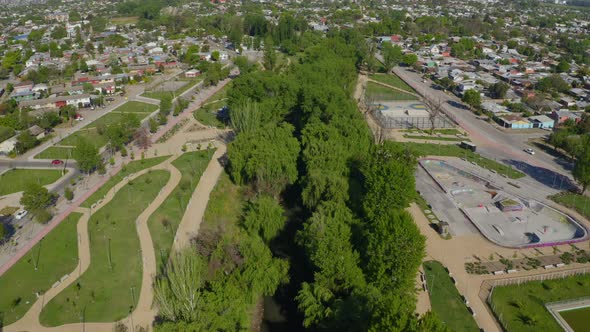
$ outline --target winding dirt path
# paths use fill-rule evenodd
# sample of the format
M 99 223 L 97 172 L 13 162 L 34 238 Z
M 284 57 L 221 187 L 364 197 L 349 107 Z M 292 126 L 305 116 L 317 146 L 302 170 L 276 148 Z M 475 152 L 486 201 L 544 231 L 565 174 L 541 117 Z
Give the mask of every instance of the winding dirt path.
M 130 181 L 152 170 L 166 170 L 170 172 L 170 178 L 154 200 L 150 204 L 137 218 L 136 223 L 143 258 L 142 285 L 137 306 L 130 316 L 123 322 L 132 330 L 131 322 L 136 326 L 150 327 L 157 312 L 152 308 L 153 300 L 152 282 L 157 270 L 156 259 L 151 236 L 147 223 L 150 216 L 164 201 L 179 183 L 181 178 L 181 173 L 170 163 L 179 156 L 174 155 L 159 165 L 134 173 L 111 188 L 102 201 L 95 209 L 95 211 L 103 207 L 114 198 L 117 192 Z M 43 296 L 39 298 L 20 320 L 4 328 L 3 331 L 40 331 L 53 332 L 86 331 L 90 332 L 95 331 L 99 332 L 112 330 L 115 323 L 78 323 L 68 324 L 56 327 L 44 327 L 39 321 L 39 316 L 44 305 L 79 278 L 89 267 L 91 259 L 88 230 L 88 222 L 90 218 L 90 209 L 78 207 L 75 211 L 83 214 L 77 225 L 79 262 L 75 269 L 57 286 L 48 290 Z
M 196 236 L 203 218 L 205 210 L 209 201 L 210 195 L 223 171 L 223 167 L 219 161 L 226 151 L 226 145 L 220 143 L 216 144 L 217 148 L 211 160 L 202 175 L 197 186 L 192 195 L 187 208 L 180 223 L 175 236 L 173 246 L 173 251 L 177 251 L 190 245 L 190 239 Z

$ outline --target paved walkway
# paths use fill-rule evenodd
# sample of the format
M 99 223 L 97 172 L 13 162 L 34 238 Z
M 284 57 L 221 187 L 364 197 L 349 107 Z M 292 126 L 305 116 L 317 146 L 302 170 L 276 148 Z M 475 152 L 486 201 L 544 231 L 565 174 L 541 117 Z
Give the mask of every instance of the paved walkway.
M 114 186 L 96 208 L 101 208 L 111 200 L 115 195 L 128 181 L 146 173 L 151 169 L 165 169 L 171 172 L 171 178 L 156 198 L 137 219 L 137 227 L 143 259 L 143 265 L 142 285 L 137 307 L 130 316 L 122 321 L 131 331 L 132 325 L 150 328 L 158 311 L 153 306 L 153 290 L 152 283 L 157 271 L 157 267 L 153 244 L 147 223 L 148 218 L 161 204 L 180 181 L 181 173 L 170 163 L 181 154 L 181 146 L 187 142 L 194 141 L 213 142 L 217 149 L 202 176 L 193 194 L 177 231 L 173 249 L 177 250 L 190 244 L 190 239 L 196 236 L 208 202 L 210 194 L 223 170 L 222 164 L 218 161 L 226 152 L 225 144 L 215 140 L 228 132 L 227 130 L 209 129 L 194 131 L 185 131 L 193 125 L 203 127 L 192 116 L 191 112 L 186 111 L 184 116 L 190 120 L 183 128 L 169 140 L 163 143 L 154 145 L 146 151 L 146 155 L 161 154 L 172 154 L 173 156 L 162 163 L 151 168 L 143 170 L 132 175 Z M 79 245 L 79 263 L 75 270 L 62 282 L 54 288 L 48 290 L 29 310 L 22 319 L 9 326 L 5 327 L 3 331 L 107 331 L 112 330 L 115 323 L 76 323 L 64 325 L 57 327 L 45 327 L 40 324 L 39 317 L 42 307 L 69 285 L 76 281 L 90 264 L 90 249 L 88 243 L 88 234 L 87 225 L 89 217 L 89 209 L 77 207 L 107 181 L 109 177 L 104 177 L 98 185 L 83 196 L 64 213 L 62 219 L 75 210 L 84 214 L 78 223 Z M 52 222 L 53 227 L 48 227 L 40 237 L 44 236 L 62 221 L 58 218 Z M 13 264 L 6 264 L 2 268 L 6 270 Z M 214 89 L 209 94 L 214 93 L 224 85 Z M 15 264 L 22 255 L 13 258 Z M 209 144 L 203 144 L 201 148 L 206 148 Z M 31 245 L 37 241 L 30 241 Z
M 95 211 L 103 207 L 113 199 L 118 191 L 124 187 L 128 182 L 152 170 L 161 169 L 170 171 L 171 176 L 167 183 L 161 190 L 159 194 L 139 216 L 136 221 L 137 228 L 143 260 L 143 266 L 142 285 L 137 306 L 131 315 L 131 320 L 124 320 L 131 330 L 130 321 L 136 326 L 150 326 L 157 312 L 152 307 L 153 297 L 152 281 L 156 274 L 157 267 L 153 245 L 147 222 L 150 216 L 164 201 L 179 183 L 181 178 L 181 173 L 170 163 L 179 156 L 173 156 L 160 164 L 133 174 L 112 187 L 102 201 L 96 206 Z M 90 216 L 90 210 L 86 208 L 75 208 L 75 212 L 84 213 L 77 226 L 79 242 L 78 247 L 79 263 L 69 276 L 57 286 L 48 290 L 42 297 L 38 299 L 22 318 L 14 324 L 5 327 L 3 331 L 66 331 L 110 331 L 113 327 L 113 323 L 77 323 L 64 325 L 56 327 L 43 327 L 39 321 L 39 316 L 44 305 L 79 278 L 89 268 L 91 257 L 89 244 L 88 223 Z

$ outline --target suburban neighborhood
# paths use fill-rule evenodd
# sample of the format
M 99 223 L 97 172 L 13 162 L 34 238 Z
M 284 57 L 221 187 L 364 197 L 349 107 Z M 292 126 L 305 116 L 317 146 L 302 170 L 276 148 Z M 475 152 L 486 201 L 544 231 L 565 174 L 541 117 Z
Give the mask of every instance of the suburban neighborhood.
M 5 331 L 430 331 L 587 331 L 590 314 L 590 99 L 590 3 L 586 0 L 430 0 L 424 1 L 302 0 L 89 0 L 0 0 L 0 141 L 0 330 Z

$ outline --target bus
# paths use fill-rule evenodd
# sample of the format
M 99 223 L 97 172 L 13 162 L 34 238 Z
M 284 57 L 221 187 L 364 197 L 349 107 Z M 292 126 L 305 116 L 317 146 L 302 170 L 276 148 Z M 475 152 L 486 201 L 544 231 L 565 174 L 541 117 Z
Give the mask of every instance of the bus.
M 461 141 L 460 146 L 460 147 L 464 149 L 471 150 L 473 152 L 477 151 L 476 150 L 476 145 L 470 142 L 466 141 Z

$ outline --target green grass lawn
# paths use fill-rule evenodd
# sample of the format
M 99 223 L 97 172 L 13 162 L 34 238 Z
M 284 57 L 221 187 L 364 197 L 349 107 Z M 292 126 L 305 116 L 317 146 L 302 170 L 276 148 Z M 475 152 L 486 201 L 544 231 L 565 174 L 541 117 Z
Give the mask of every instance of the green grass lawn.
M 376 101 L 407 101 L 418 100 L 418 97 L 389 88 L 372 82 L 368 82 L 367 85 L 366 94 L 368 95 Z
M 99 148 L 103 147 L 108 141 L 104 135 L 100 135 L 95 129 L 99 124 L 103 124 L 107 126 L 118 122 L 122 119 L 123 115 L 122 113 L 134 113 L 140 121 L 156 110 L 159 106 L 135 101 L 129 101 L 118 107 L 109 113 L 95 120 L 71 135 L 60 141 L 57 145 L 66 146 L 77 146 L 82 137 Z
M 226 125 L 218 119 L 216 115 L 217 111 L 222 107 L 227 105 L 227 92 L 231 85 L 231 82 L 230 82 L 204 102 L 202 107 L 194 112 L 193 115 L 195 119 L 204 125 L 222 128 Z
M 384 83 L 404 90 L 409 92 L 416 93 L 414 89 L 412 88 L 404 81 L 396 75 L 394 74 L 377 74 L 373 75 L 369 75 L 370 79 Z
M 119 320 L 127 316 L 131 308 L 136 305 L 141 290 L 142 262 L 139 239 L 136 232 L 136 219 L 158 194 L 161 189 L 167 182 L 170 176 L 169 171 L 157 170 L 141 176 L 120 190 L 108 204 L 93 214 L 89 222 L 88 230 L 91 244 L 90 248 L 92 260 L 88 269 L 79 279 L 46 304 L 39 317 L 42 324 L 46 326 L 58 326 L 63 324 L 80 322 L 82 314 L 85 322 L 111 322 Z M 131 287 L 135 287 L 133 293 Z
M 143 93 L 142 96 L 149 98 L 160 100 L 167 96 L 174 98 L 175 96 L 177 97 L 197 84 L 203 79 L 199 77 L 197 78 L 188 80 L 186 84 L 172 92 L 173 91 L 148 91 Z
M 485 158 L 480 155 L 469 150 L 463 149 L 457 145 L 429 144 L 407 142 L 405 143 L 396 143 L 404 146 L 414 153 L 419 156 L 448 156 L 464 158 L 469 161 L 475 162 L 477 164 L 481 167 L 496 171 L 498 174 L 502 174 L 513 179 L 517 179 L 525 176 L 525 174 L 519 171 L 515 170 L 508 166 L 497 162 L 493 160 Z
M 158 105 L 151 104 L 135 101 L 127 101 L 127 102 L 113 110 L 112 112 L 119 112 L 124 113 L 128 112 L 137 113 L 145 113 L 149 114 L 152 113 L 158 109 Z
M 572 208 L 585 217 L 585 218 L 590 219 L 590 198 L 584 195 L 581 195 L 569 192 L 563 192 L 555 195 L 550 196 L 549 198 L 554 201 L 567 207 Z
M 180 172 L 182 176 L 179 184 L 163 203 L 149 218 L 148 224 L 154 245 L 157 260 L 160 268 L 167 262 L 169 253 L 178 227 L 181 221 L 188 203 L 194 190 L 196 187 L 203 172 L 207 166 L 214 151 L 209 152 L 205 151 L 190 152 L 182 155 L 172 163 Z
M 80 205 L 83 207 L 89 207 L 105 196 L 106 194 L 113 186 L 122 181 L 124 177 L 142 170 L 152 167 L 161 163 L 170 157 L 168 156 L 162 156 L 140 160 L 136 160 L 129 163 L 123 168 L 114 176 L 112 177 L 102 186 Z
M 82 138 L 86 140 L 90 143 L 99 148 L 107 144 L 108 140 L 105 136 L 98 134 L 95 128 L 92 128 L 88 130 L 81 130 L 74 133 L 57 143 L 57 145 L 66 146 L 76 147 L 79 143 Z
M 437 261 L 428 261 L 423 263 L 424 271 L 428 287 L 432 309 L 451 331 L 457 332 L 468 331 L 479 331 L 478 326 L 463 301 L 459 293 L 442 264 Z
M 239 229 L 239 223 L 241 219 L 246 201 L 241 187 L 234 184 L 227 173 L 223 172 L 220 177 L 214 189 L 211 194 L 204 216 L 203 222 L 200 227 L 200 231 L 209 231 L 217 229 L 223 231 L 226 236 L 233 237 Z
M 575 331 L 586 331 L 589 325 L 590 319 L 590 307 L 586 307 L 578 309 L 563 311 L 559 312 L 563 319 L 565 319 L 569 326 Z
M 523 284 L 498 287 L 494 288 L 491 299 L 493 309 L 497 318 L 502 316 L 501 321 L 507 331 L 511 332 L 538 331 L 549 331 L 561 332 L 562 330 L 558 324 L 544 306 L 547 303 L 590 296 L 590 275 L 581 275 L 562 279 L 529 282 Z M 586 315 L 585 326 L 587 327 L 590 322 L 590 317 Z
M 205 105 L 210 104 L 214 102 L 223 100 L 228 97 L 227 96 L 227 92 L 231 87 L 232 83 L 230 82 L 206 100 L 203 104 Z
M 211 126 L 219 128 L 225 128 L 225 124 L 217 118 L 217 112 L 218 108 L 213 108 L 205 106 L 199 109 L 193 113 L 194 118 L 202 124 L 206 126 Z
M 60 147 L 50 147 L 33 157 L 36 159 L 72 159 L 73 157 L 73 150 L 72 148 Z
M 53 183 L 63 176 L 62 169 L 60 168 L 54 170 L 46 169 L 12 169 L 0 175 L 0 196 L 6 195 L 22 191 L 26 188 L 29 183 L 38 183 L 44 186 Z
M 43 293 L 50 288 L 55 282 L 60 280 L 63 276 L 73 271 L 78 262 L 77 231 L 76 232 L 77 223 L 81 216 L 81 213 L 72 213 L 64 220 L 40 242 L 36 245 L 12 267 L 0 277 L 0 288 L 1 292 L 0 301 L 0 327 L 13 323 L 23 316 L 36 300 L 36 292 Z M 34 269 L 37 264 L 37 270 Z

